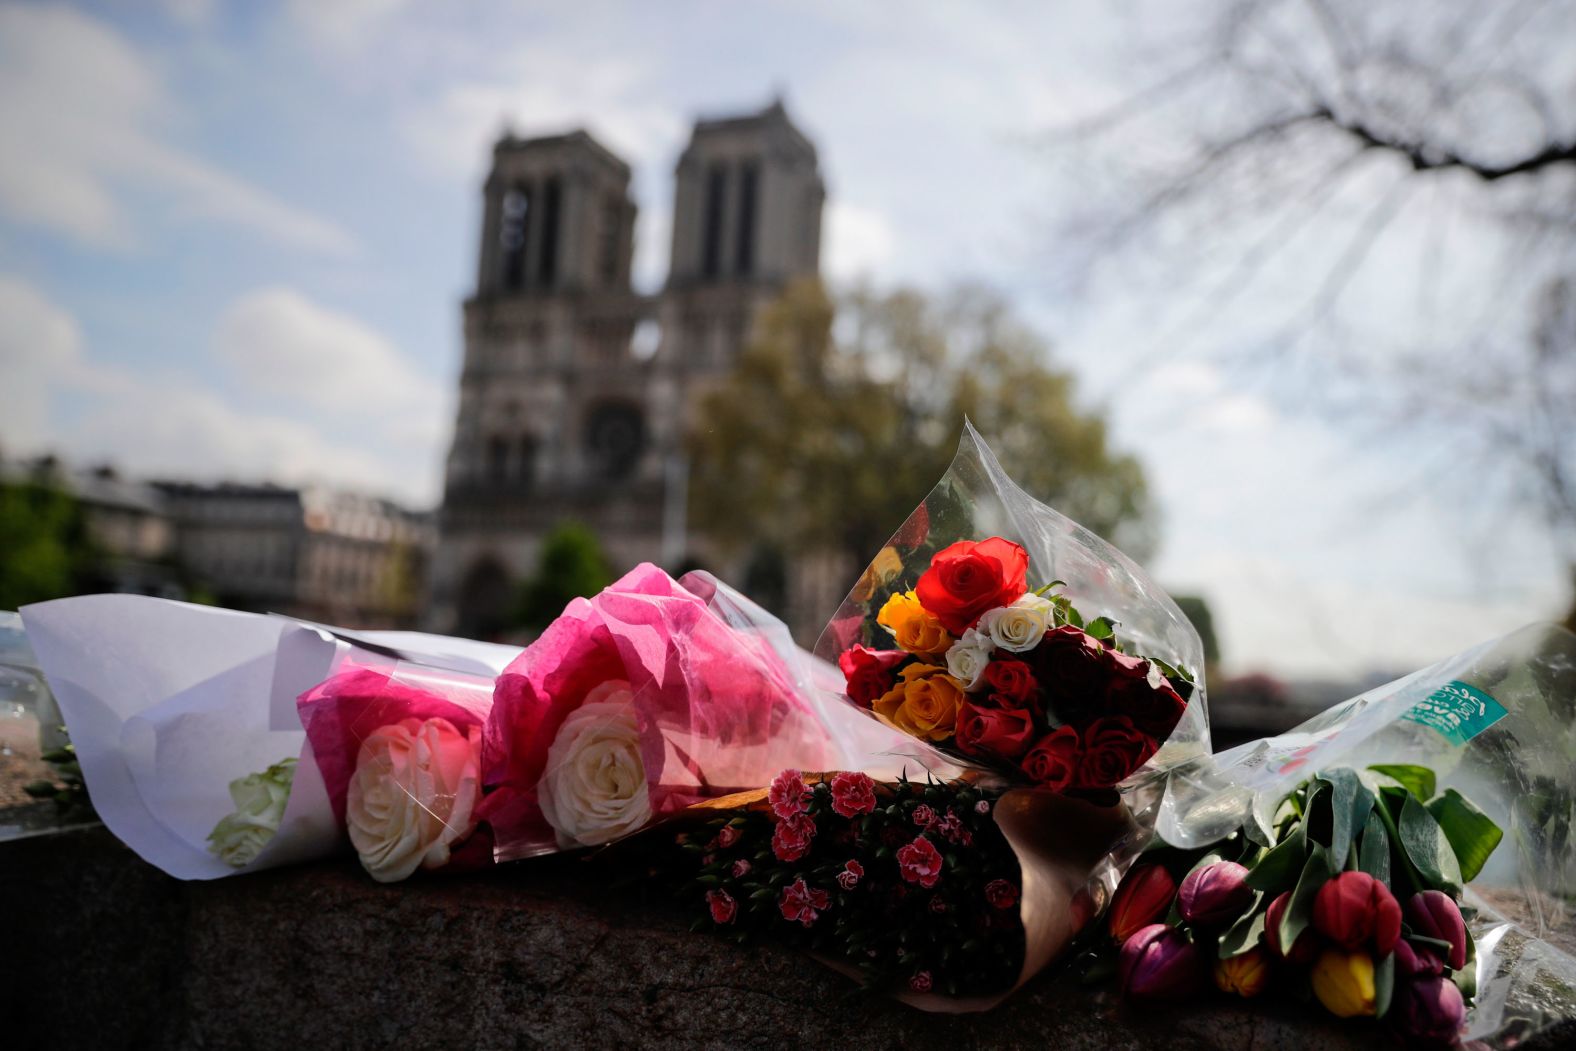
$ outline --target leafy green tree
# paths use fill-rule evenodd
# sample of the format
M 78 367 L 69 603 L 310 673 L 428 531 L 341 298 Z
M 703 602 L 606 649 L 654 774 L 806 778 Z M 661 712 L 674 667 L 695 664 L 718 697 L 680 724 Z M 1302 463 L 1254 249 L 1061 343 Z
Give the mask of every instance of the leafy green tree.
M 538 631 L 550 624 L 573 598 L 593 596 L 613 581 L 612 572 L 594 534 L 582 524 L 566 522 L 557 526 L 544 542 L 536 575 L 521 587 L 517 618 L 521 626 Z
M 88 587 L 95 557 L 80 506 L 71 495 L 43 481 L 0 484 L 0 609 L 17 609 L 22 605 L 76 594 Z
M 1199 596 L 1183 596 L 1174 596 L 1174 601 L 1191 623 L 1200 636 L 1203 646 L 1206 664 L 1212 668 L 1220 660 L 1219 648 L 1211 611 L 1205 599 Z
M 910 290 L 883 294 L 861 289 L 834 302 L 818 282 L 792 285 L 761 317 L 758 329 L 730 375 L 701 400 L 691 438 L 691 522 L 719 538 L 787 552 L 843 552 L 857 565 L 871 557 L 937 481 L 954 455 L 965 414 L 972 419 L 1014 478 L 1030 493 L 1140 557 L 1151 545 L 1144 477 L 1137 461 L 1111 450 L 1103 417 L 1075 405 L 1072 377 L 1048 365 L 1049 348 L 989 293 L 969 287 L 935 299 Z

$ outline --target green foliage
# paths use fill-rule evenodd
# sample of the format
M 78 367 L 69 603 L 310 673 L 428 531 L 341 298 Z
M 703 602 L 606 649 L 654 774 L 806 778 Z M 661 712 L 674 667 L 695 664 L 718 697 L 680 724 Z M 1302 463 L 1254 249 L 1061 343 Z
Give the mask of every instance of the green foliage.
M 0 484 L 0 609 L 16 609 L 23 605 L 76 594 L 85 587 L 95 559 L 80 506 L 71 495 L 39 481 L 16 484 Z
M 595 536 L 588 528 L 576 523 L 561 523 L 544 541 L 536 575 L 522 586 L 516 619 L 523 627 L 540 631 L 553 621 L 573 598 L 593 596 L 613 581 L 612 572 Z
M 1024 490 L 1140 556 L 1148 545 L 1146 493 L 1138 462 L 1109 449 L 1105 420 L 1074 405 L 1071 377 L 1046 365 L 1047 347 L 1013 320 L 999 301 L 974 290 L 935 300 L 912 292 L 850 294 L 834 304 L 819 283 L 793 285 L 760 319 L 755 338 L 726 379 L 700 402 L 692 435 L 691 520 L 722 537 L 742 537 L 786 551 L 845 552 L 859 566 L 868 561 L 943 474 L 955 451 L 964 416 L 970 417 Z
M 1213 666 L 1219 661 L 1220 653 L 1211 611 L 1206 601 L 1200 596 L 1184 596 L 1175 596 L 1174 601 L 1191 623 L 1200 636 L 1203 646 L 1206 664 Z

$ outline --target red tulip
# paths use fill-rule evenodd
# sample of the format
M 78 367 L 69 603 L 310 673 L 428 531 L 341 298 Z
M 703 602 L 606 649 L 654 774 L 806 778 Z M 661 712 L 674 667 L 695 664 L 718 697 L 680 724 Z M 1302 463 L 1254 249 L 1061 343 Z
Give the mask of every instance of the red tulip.
M 1284 951 L 1280 943 L 1280 926 L 1291 897 L 1290 891 L 1281 894 L 1272 901 L 1266 914 L 1266 935 L 1270 946 L 1277 956 L 1297 964 L 1311 963 L 1317 954 L 1319 945 L 1316 932 L 1307 927 L 1299 934 L 1289 952 Z
M 1153 924 L 1140 929 L 1125 941 L 1120 954 L 1118 971 L 1119 989 L 1125 1000 L 1179 1000 L 1198 993 L 1204 986 L 1204 968 L 1198 951 L 1181 930 L 1162 924 Z
M 1238 863 L 1221 861 L 1193 870 L 1184 880 L 1180 888 L 1178 902 L 1182 916 L 1190 923 L 1202 927 L 1214 927 L 1223 926 L 1237 919 L 1253 899 L 1253 890 L 1245 883 L 1249 871 Z
M 1314 902 L 1313 925 L 1319 932 L 1344 948 L 1352 950 L 1371 944 L 1380 959 L 1390 954 L 1400 937 L 1401 909 L 1386 886 L 1367 873 L 1350 870 L 1337 875 L 1320 888 Z
M 1458 970 L 1466 966 L 1467 936 L 1463 918 L 1456 903 L 1450 896 L 1439 890 L 1427 890 L 1411 896 L 1406 905 L 1406 918 L 1414 933 L 1419 936 L 1449 942 L 1450 948 L 1445 961 L 1452 970 Z
M 1396 991 L 1396 1001 L 1387 1015 L 1413 1043 L 1442 1046 L 1454 1045 L 1464 1020 L 1465 1010 L 1463 995 L 1453 981 L 1442 976 L 1426 976 L 1404 983 Z
M 1158 922 L 1166 916 L 1176 895 L 1176 883 L 1168 871 L 1160 865 L 1144 865 L 1131 870 L 1118 888 L 1112 901 L 1108 921 L 1110 933 L 1115 941 L 1122 943 L 1142 927 Z

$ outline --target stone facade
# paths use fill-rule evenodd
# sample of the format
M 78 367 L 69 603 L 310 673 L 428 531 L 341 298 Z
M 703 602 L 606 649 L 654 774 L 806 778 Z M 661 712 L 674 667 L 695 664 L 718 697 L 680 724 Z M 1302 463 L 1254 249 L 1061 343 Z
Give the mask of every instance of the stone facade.
M 629 196 L 630 168 L 583 130 L 549 138 L 499 140 L 485 190 L 476 292 L 464 305 L 464 363 L 432 577 L 428 627 L 473 637 L 493 634 L 505 623 L 518 584 L 535 570 L 542 539 L 561 521 L 580 521 L 596 532 L 617 570 L 652 560 L 672 569 L 698 562 L 726 572 L 705 540 L 686 529 L 684 440 L 697 395 L 729 370 L 761 309 L 791 280 L 818 274 L 824 189 L 814 148 L 777 103 L 756 115 L 698 122 L 676 168 L 670 268 L 664 289 L 654 296 L 635 292 L 630 275 L 636 209 Z

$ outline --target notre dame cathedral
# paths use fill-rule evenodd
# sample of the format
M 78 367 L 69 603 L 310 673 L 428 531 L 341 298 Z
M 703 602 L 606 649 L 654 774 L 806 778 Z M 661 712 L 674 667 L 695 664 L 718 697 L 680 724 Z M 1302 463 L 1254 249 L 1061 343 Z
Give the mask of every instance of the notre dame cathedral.
M 730 575 L 686 527 L 684 438 L 698 394 L 725 374 L 747 340 L 757 315 L 791 280 L 818 274 L 824 189 L 814 145 L 794 126 L 779 101 L 758 114 L 697 122 L 676 167 L 669 272 L 661 293 L 642 296 L 630 283 L 636 208 L 629 195 L 630 166 L 582 130 L 554 137 L 499 140 L 487 180 L 476 292 L 464 303 L 464 362 L 431 583 L 431 628 L 471 636 L 490 636 L 507 620 L 520 582 L 535 572 L 542 539 L 561 521 L 583 522 L 597 534 L 616 571 L 650 560 L 672 570 L 696 559 Z

